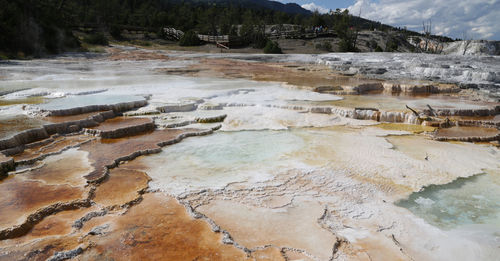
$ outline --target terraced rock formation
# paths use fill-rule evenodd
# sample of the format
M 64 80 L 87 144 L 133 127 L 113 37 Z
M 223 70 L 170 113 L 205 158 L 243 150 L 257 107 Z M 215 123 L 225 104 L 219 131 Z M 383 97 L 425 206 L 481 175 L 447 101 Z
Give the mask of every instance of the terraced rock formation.
M 394 69 L 376 65 L 340 72 L 315 62 L 327 61 L 347 67 L 359 67 L 356 54 L 336 57 L 301 55 L 278 56 L 174 53 L 125 47 L 111 47 L 111 56 L 81 57 L 71 55 L 53 60 L 20 61 L 7 67 L 0 83 L 13 88 L 35 87 L 7 94 L 0 115 L 50 122 L 42 127 L 12 136 L 0 141 L 0 260 L 84 260 L 109 259 L 238 260 L 497 260 L 496 225 L 500 152 L 492 139 L 498 138 L 498 104 L 473 89 L 464 90 L 462 85 L 429 79 L 417 81 L 392 76 Z M 42 95 L 43 103 L 34 105 L 11 102 L 9 97 L 27 97 Z M 482 76 L 475 68 L 463 68 L 458 64 L 438 70 L 441 77 L 452 69 L 472 72 L 471 78 Z M 474 223 L 473 234 L 463 226 Z M 56 113 L 42 112 L 36 108 L 52 109 Z M 472 61 L 488 65 L 489 61 Z M 128 105 L 118 106 L 124 100 Z
M 92 245 L 87 237 L 99 235 L 110 225 L 92 226 L 90 230 L 86 230 L 88 223 L 103 216 L 117 218 L 116 225 L 120 223 L 120 216 L 127 213 L 126 221 L 128 225 L 137 224 L 135 219 L 144 217 L 140 209 L 140 216 L 133 217 L 135 212 L 122 212 L 140 203 L 150 180 L 146 173 L 125 167 L 118 167 L 120 163 L 133 159 L 138 156 L 159 152 L 161 147 L 179 142 L 186 137 L 211 134 L 212 130 L 185 129 L 181 130 L 154 130 L 150 127 L 141 129 L 145 125 L 154 127 L 154 123 L 149 119 L 122 119 L 118 118 L 104 122 L 99 128 L 104 133 L 118 130 L 120 139 L 93 138 L 82 134 L 73 134 L 69 136 L 57 136 L 32 144 L 23 145 L 26 149 L 10 158 L 3 156 L 2 160 L 10 164 L 6 171 L 11 170 L 15 164 L 30 164 L 43 159 L 43 164 L 37 167 L 22 169 L 8 177 L 0 185 L 2 211 L 0 230 L 0 259 L 13 259 L 28 255 L 32 258 L 58 260 L 71 258 L 84 253 L 93 253 L 87 249 Z M 192 220 L 181 206 L 172 199 L 168 202 L 168 207 L 157 205 L 166 197 L 148 196 L 141 208 L 145 207 L 149 213 L 160 211 L 156 217 L 161 220 L 140 221 L 142 225 L 152 224 L 163 223 L 162 213 L 170 213 L 171 209 L 176 209 L 178 220 L 168 218 L 164 225 L 175 224 L 193 228 L 197 225 L 206 237 L 216 237 L 203 222 Z M 185 230 L 181 230 L 187 235 L 175 240 L 165 239 L 177 245 L 184 241 L 185 249 L 179 249 L 172 256 L 188 254 L 184 251 L 189 248 L 192 253 L 198 255 L 202 252 L 191 244 L 186 244 L 187 239 L 194 240 L 201 236 L 188 235 Z M 244 255 L 240 250 L 234 250 L 234 254 L 220 249 L 228 248 L 212 240 L 212 254 L 219 253 L 226 255 Z M 176 230 L 172 228 L 167 230 L 154 229 L 168 234 Z M 128 229 L 117 227 L 118 236 Z M 163 254 L 164 245 L 156 250 Z M 100 251 L 98 246 L 91 251 Z M 129 131 L 121 132 L 128 127 Z M 85 240 L 77 240 L 77 236 Z

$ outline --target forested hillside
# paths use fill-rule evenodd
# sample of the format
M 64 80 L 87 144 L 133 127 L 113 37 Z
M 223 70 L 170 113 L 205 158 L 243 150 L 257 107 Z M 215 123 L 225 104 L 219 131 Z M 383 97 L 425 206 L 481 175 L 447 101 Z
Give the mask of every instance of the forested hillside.
M 330 14 L 321 15 L 316 13 L 312 13 L 295 4 L 285 4 L 264 0 L 214 0 L 210 1 L 196 0 L 72 0 L 0 0 L 0 55 L 11 57 L 40 56 L 44 54 L 51 54 L 78 48 L 79 43 L 72 33 L 73 28 L 83 25 L 90 25 L 99 27 L 103 32 L 108 32 L 119 26 L 135 26 L 147 28 L 160 32 L 162 27 L 171 27 L 185 31 L 195 31 L 199 33 L 215 35 L 220 34 L 238 34 L 247 39 L 249 44 L 256 41 L 262 41 L 258 26 L 274 24 L 296 24 L 304 27 L 319 26 L 335 28 L 339 35 L 345 38 L 348 47 L 355 30 L 370 29 L 388 30 L 392 27 L 357 17 L 351 16 L 339 10 Z M 356 51 L 352 47 L 345 51 Z M 412 31 L 408 34 L 417 34 Z M 262 46 L 265 42 L 257 44 Z

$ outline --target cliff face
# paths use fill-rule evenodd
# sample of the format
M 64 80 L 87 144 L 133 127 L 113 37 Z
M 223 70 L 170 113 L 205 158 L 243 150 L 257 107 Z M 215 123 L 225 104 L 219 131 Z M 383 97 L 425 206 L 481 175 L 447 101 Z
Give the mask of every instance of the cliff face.
M 444 54 L 465 55 L 500 55 L 500 41 L 476 40 L 470 41 L 458 41 L 447 44 L 444 48 L 443 51 Z

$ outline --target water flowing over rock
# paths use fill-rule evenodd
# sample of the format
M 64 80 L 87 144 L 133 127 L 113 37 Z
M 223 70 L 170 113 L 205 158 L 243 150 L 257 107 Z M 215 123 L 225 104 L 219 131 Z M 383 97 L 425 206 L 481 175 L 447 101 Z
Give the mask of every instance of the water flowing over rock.
M 79 131 L 82 129 L 96 126 L 100 123 L 117 115 L 112 111 L 104 111 L 106 112 L 101 112 L 82 120 L 47 124 L 40 128 L 27 130 L 6 139 L 0 140 L 0 151 L 2 151 L 6 154 L 18 153 L 20 148 L 22 152 L 22 146 L 27 144 L 46 139 L 55 134 L 65 134 Z
M 152 119 L 144 118 L 133 118 L 129 119 L 125 118 L 115 118 L 108 120 L 96 127 L 90 129 L 86 128 L 82 131 L 86 134 L 97 136 L 107 139 L 114 139 L 139 134 L 141 133 L 153 131 L 155 127 L 154 121 Z
M 197 109 L 197 104 L 195 103 L 189 103 L 185 104 L 172 104 L 161 106 L 156 108 L 157 110 L 163 113 L 176 112 L 180 112 L 193 111 Z

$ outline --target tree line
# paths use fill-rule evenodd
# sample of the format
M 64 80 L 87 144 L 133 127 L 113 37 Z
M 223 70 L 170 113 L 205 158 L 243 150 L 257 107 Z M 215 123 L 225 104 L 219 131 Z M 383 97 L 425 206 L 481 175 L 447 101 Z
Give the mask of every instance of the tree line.
M 202 2 L 195 4 L 189 1 L 177 0 L 45 0 L 0 0 L 0 53 L 15 55 L 38 56 L 45 53 L 58 53 L 78 46 L 78 41 L 71 33 L 73 26 L 89 24 L 97 25 L 103 29 L 112 32 L 113 26 L 120 25 L 154 28 L 160 32 L 162 27 L 171 27 L 185 31 L 195 31 L 201 34 L 218 35 L 240 35 L 250 44 L 263 49 L 267 42 L 262 36 L 264 25 L 275 24 L 295 24 L 303 27 L 322 26 L 335 29 L 341 40 L 341 47 L 346 51 L 354 51 L 357 31 L 376 27 L 382 30 L 392 27 L 349 15 L 347 11 L 337 10 L 328 14 L 313 13 L 309 14 L 296 14 L 261 8 L 249 8 L 233 1 L 225 5 L 218 3 Z

